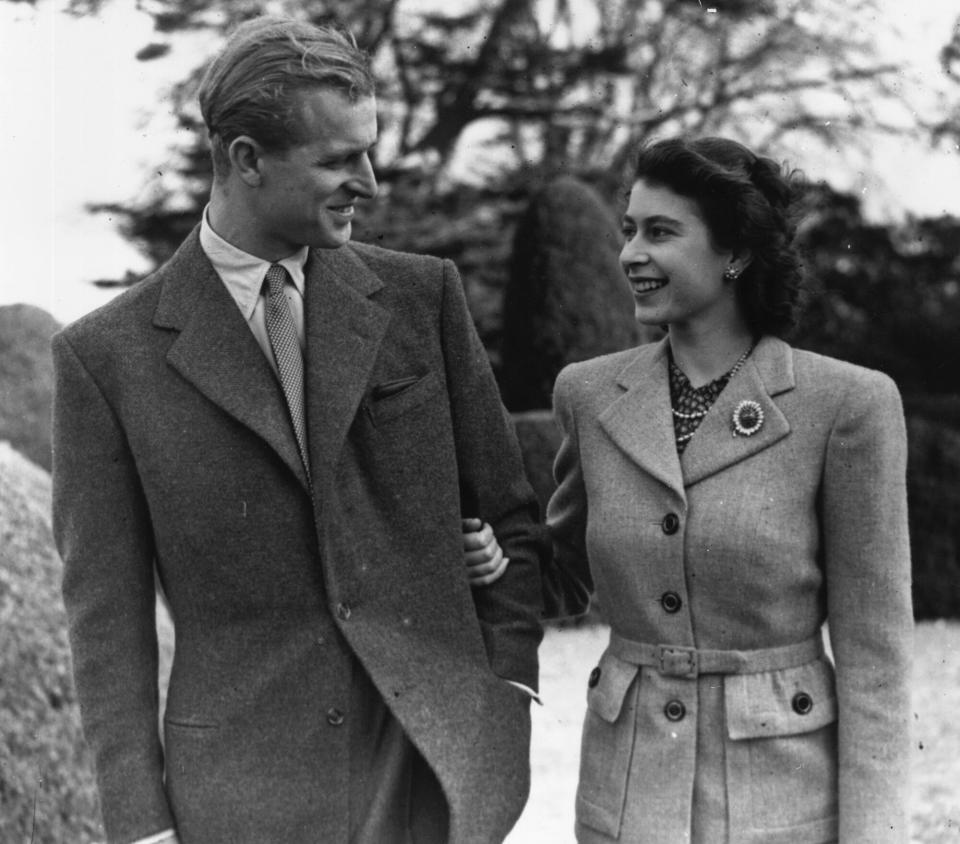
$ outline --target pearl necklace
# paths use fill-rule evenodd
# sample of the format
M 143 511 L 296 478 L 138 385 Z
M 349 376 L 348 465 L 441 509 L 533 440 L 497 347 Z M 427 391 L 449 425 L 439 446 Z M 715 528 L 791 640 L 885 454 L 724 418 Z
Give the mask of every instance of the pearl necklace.
M 725 378 L 729 382 L 741 368 L 755 347 L 755 342 L 748 347 L 735 363 L 733 367 L 721 378 Z M 676 419 L 690 420 L 701 419 L 709 412 L 709 408 L 701 411 L 685 412 L 679 411 L 672 407 L 671 408 L 672 413 Z M 691 433 L 677 437 L 678 442 L 687 440 L 693 436 L 693 431 Z

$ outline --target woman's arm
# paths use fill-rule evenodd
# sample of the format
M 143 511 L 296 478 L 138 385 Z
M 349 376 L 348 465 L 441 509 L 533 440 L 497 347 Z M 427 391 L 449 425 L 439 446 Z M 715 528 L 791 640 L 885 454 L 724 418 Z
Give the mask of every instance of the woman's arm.
M 840 841 L 878 844 L 909 841 L 907 801 L 910 741 L 910 662 L 912 647 L 911 575 L 905 481 L 907 446 L 902 406 L 896 387 L 888 377 L 871 371 L 852 385 L 838 414 L 828 442 L 824 473 L 822 511 L 830 638 L 836 662 L 838 694 Z

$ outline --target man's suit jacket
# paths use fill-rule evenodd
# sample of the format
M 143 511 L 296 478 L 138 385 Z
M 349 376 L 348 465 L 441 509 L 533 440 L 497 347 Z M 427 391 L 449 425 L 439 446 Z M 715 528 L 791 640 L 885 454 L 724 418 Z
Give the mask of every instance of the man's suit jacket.
M 690 679 L 631 662 L 617 646 L 605 653 L 589 691 L 577 811 L 582 841 L 609 840 L 599 833 L 637 842 L 686 841 L 692 825 L 698 841 L 819 842 L 838 839 L 845 843 L 905 842 L 909 746 L 910 570 L 905 487 L 906 438 L 899 394 L 887 376 L 764 338 L 712 406 L 680 457 L 675 446 L 667 368 L 667 341 L 572 365 L 558 376 L 554 404 L 564 435 L 555 466 L 559 485 L 547 511 L 556 560 L 546 590 L 555 613 L 565 601 L 578 610 L 593 587 L 614 633 L 632 642 L 725 651 L 779 648 L 810 640 L 827 620 L 837 671 L 822 657 L 794 666 L 723 677 L 709 673 Z M 733 435 L 733 415 L 741 401 L 755 401 L 764 413 L 762 426 L 751 436 Z M 710 817 L 726 804 L 729 829 L 712 825 Z
M 202 251 L 195 230 L 172 259 L 145 282 L 65 329 L 54 341 L 56 372 L 54 508 L 56 538 L 65 564 L 64 592 L 86 736 L 96 756 L 103 812 L 110 841 L 123 841 L 176 825 L 184 841 L 346 842 L 350 673 L 358 658 L 394 715 L 436 773 L 449 802 L 451 842 L 499 842 L 519 815 L 529 789 L 528 699 L 506 679 L 536 688 L 541 537 L 533 494 L 524 478 L 519 451 L 452 263 L 360 245 L 312 251 L 306 269 L 306 400 L 313 489 L 310 493 L 278 381 L 237 308 Z M 471 592 L 463 563 L 460 515 L 489 520 L 512 564 L 497 585 Z M 154 628 L 155 571 L 169 602 L 177 634 L 162 746 L 157 733 L 157 647 Z

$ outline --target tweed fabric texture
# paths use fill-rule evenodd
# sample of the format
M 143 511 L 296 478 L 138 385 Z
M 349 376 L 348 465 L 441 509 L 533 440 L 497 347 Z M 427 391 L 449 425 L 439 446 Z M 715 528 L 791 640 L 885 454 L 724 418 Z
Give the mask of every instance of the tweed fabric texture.
M 120 844 L 174 826 L 185 844 L 347 841 L 354 809 L 349 771 L 366 713 L 357 699 L 357 666 L 438 779 L 448 806 L 451 844 L 489 844 L 503 840 L 524 805 L 529 787 L 529 703 L 506 679 L 537 687 L 540 561 L 545 551 L 534 495 L 523 476 L 520 453 L 452 263 L 355 244 L 311 252 L 305 268 L 305 393 L 312 485 L 307 479 L 279 379 L 193 233 L 158 273 L 60 332 L 53 344 L 56 370 L 54 530 L 64 563 L 63 589 L 86 739 L 95 754 L 107 841 Z M 492 525 L 512 564 L 499 582 L 474 593 L 464 570 L 460 519 L 479 516 Z M 176 650 L 160 742 L 154 613 L 156 581 L 162 584 L 176 628 Z
M 547 511 L 556 554 L 544 577 L 549 611 L 580 611 L 594 590 L 614 633 L 632 641 L 682 648 L 752 650 L 793 644 L 821 634 L 827 621 L 835 665 L 821 657 L 804 665 L 743 675 L 704 674 L 688 677 L 626 662 L 608 649 L 588 690 L 577 807 L 580 842 L 815 844 L 904 844 L 907 840 L 912 615 L 905 485 L 906 441 L 901 401 L 893 382 L 882 374 L 803 351 L 767 336 L 717 397 L 682 454 L 677 453 L 671 419 L 667 341 L 572 365 L 556 379 L 555 410 L 564 435 L 556 460 L 557 489 Z M 733 415 L 743 400 L 760 405 L 765 422 L 751 437 L 734 436 Z M 810 705 L 794 704 L 801 692 Z

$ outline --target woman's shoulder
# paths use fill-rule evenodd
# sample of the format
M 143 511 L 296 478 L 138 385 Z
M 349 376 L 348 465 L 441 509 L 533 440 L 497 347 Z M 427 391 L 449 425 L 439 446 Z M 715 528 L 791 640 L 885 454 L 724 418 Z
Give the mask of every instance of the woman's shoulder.
M 878 405 L 901 405 L 899 390 L 892 378 L 883 372 L 844 360 L 793 347 L 792 352 L 797 386 L 802 393 L 829 396 L 849 407 L 859 406 L 865 408 Z
M 591 392 L 601 386 L 614 383 L 622 371 L 630 366 L 643 364 L 646 359 L 653 361 L 661 344 L 654 343 L 631 348 L 568 364 L 559 373 L 556 380 L 556 389 L 577 392 Z

